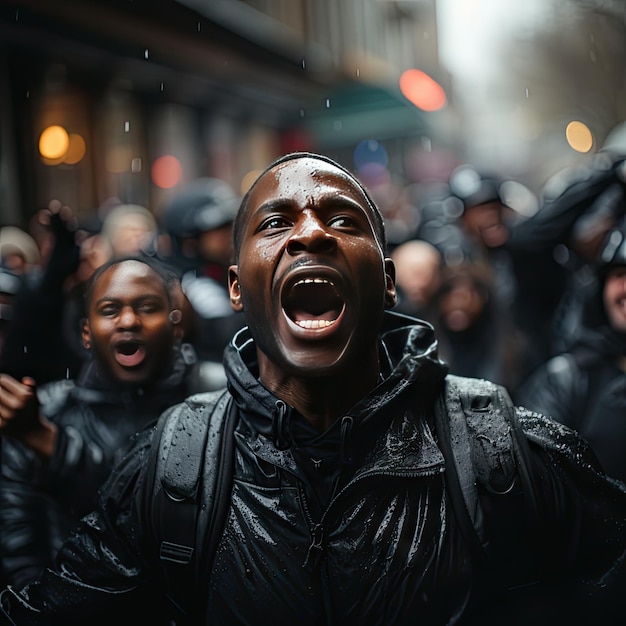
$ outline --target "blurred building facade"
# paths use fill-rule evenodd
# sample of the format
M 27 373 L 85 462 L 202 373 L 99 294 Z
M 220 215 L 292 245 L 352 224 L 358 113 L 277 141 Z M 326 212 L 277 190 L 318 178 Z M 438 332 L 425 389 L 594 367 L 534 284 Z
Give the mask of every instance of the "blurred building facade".
M 110 198 L 146 206 L 157 214 L 177 185 L 200 176 L 220 176 L 242 192 L 255 172 L 282 152 L 303 149 L 322 150 L 352 168 L 355 149 L 364 142 L 385 156 L 384 166 L 402 171 L 407 150 L 428 150 L 433 136 L 449 126 L 438 113 L 424 113 L 401 94 L 397 81 L 404 70 L 418 66 L 445 86 L 446 78 L 438 60 L 435 0 L 185 0 L 54 0 L 24 0 L 0 5 L 0 223 L 24 225 L 35 211 L 57 197 L 85 220 Z

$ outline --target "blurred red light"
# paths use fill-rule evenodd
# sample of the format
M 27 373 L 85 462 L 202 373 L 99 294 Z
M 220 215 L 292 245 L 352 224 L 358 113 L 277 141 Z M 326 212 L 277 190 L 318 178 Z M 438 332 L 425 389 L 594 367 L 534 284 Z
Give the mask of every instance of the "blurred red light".
M 424 72 L 416 69 L 408 69 L 401 75 L 399 83 L 401 91 L 408 100 L 417 107 L 425 111 L 435 111 L 441 109 L 446 103 L 446 95 L 444 89 L 433 79 Z
M 152 166 L 151 174 L 153 182 L 156 186 L 165 189 L 172 188 L 180 182 L 182 178 L 182 167 L 179 161 L 176 157 L 170 155 L 166 155 L 156 159 Z

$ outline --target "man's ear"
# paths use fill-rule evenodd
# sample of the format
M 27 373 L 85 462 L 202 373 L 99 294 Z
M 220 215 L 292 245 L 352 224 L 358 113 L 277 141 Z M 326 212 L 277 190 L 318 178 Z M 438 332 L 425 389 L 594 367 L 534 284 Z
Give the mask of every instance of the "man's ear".
M 183 312 L 179 309 L 174 309 L 170 311 L 168 318 L 174 329 L 174 337 L 178 340 L 182 341 L 185 334 L 185 330 L 183 322 Z
M 81 318 L 81 337 L 83 346 L 87 349 L 91 349 L 91 336 L 89 324 L 87 318 Z
M 238 312 L 243 310 L 243 304 L 241 298 L 241 289 L 238 276 L 238 265 L 230 265 L 228 272 L 228 282 L 231 306 L 234 310 Z
M 391 308 L 395 305 L 397 296 L 395 282 L 395 266 L 391 258 L 385 258 L 385 278 L 386 282 L 385 293 L 385 306 L 387 309 Z

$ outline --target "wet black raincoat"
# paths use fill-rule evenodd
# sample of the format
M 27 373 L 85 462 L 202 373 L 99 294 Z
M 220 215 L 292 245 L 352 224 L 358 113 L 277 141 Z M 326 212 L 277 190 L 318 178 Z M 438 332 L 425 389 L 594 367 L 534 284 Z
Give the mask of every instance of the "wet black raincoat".
M 58 427 L 57 445 L 50 459 L 43 461 L 30 449 L 9 437 L 3 439 L 0 472 L 0 558 L 3 574 L 11 584 L 18 586 L 40 575 L 52 562 L 63 541 L 80 519 L 95 507 L 99 488 L 132 445 L 135 433 L 155 424 L 162 411 L 189 395 L 195 371 L 195 356 L 188 345 L 173 347 L 171 367 L 149 388 L 122 389 L 100 373 L 94 360 L 86 361 L 77 380 L 52 381 L 37 389 L 42 413 Z
M 494 558 L 486 567 L 473 561 L 453 514 L 444 477 L 444 459 L 432 423 L 433 400 L 446 375 L 446 367 L 438 360 L 431 326 L 388 313 L 380 348 L 385 370 L 381 383 L 324 434 L 313 431 L 301 416 L 257 382 L 254 343 L 243 330 L 224 353 L 229 385 L 238 409 L 234 479 L 228 514 L 212 568 L 196 574 L 202 610 L 192 616 L 190 624 L 259 624 L 313 626 L 336 624 L 398 625 L 587 623 L 574 619 L 586 612 L 588 593 L 599 589 L 604 596 L 616 581 L 626 550 L 626 486 L 601 474 L 588 462 L 585 445 L 572 431 L 523 409 L 517 413 L 531 446 L 532 471 L 538 483 L 543 524 L 538 535 L 530 531 L 516 485 L 505 486 L 503 495 L 488 492 L 493 476 L 480 477 L 484 530 Z M 146 432 L 131 455 L 118 467 L 102 491 L 99 510 L 86 517 L 79 532 L 63 546 L 56 568 L 22 591 L 8 590 L 2 593 L 3 624 L 93 624 L 106 608 L 119 625 L 124 616 L 144 614 L 156 603 L 161 580 L 157 542 L 147 521 L 150 514 L 150 477 L 146 475 L 153 434 Z M 536 591 L 501 594 L 502 588 L 518 584 Z M 568 618 L 559 612 L 577 600 Z M 609 624 L 603 615 L 596 623 Z

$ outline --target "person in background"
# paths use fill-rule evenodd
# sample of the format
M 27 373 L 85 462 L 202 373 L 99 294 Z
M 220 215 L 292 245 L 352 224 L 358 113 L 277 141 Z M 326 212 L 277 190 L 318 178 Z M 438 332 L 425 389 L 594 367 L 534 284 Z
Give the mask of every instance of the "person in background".
M 608 232 L 619 223 L 626 212 L 626 172 L 623 157 L 600 150 L 594 156 L 588 167 L 561 172 L 553 177 L 546 185 L 541 222 L 527 234 L 527 239 L 538 241 L 560 224 L 567 235 L 557 252 L 566 271 L 566 285 L 552 320 L 554 355 L 567 351 L 577 339 L 578 332 L 583 327 L 582 318 L 586 298 L 597 290 L 597 277 L 594 266 Z
M 41 254 L 34 239 L 24 230 L 16 226 L 9 226 L 0 227 L 0 264 L 14 274 L 20 276 L 26 276 L 38 270 L 41 263 Z
M 486 379 L 505 386 L 514 399 L 521 374 L 520 362 L 523 351 L 523 341 L 507 309 L 503 307 L 496 296 L 494 271 L 487 263 L 468 258 L 458 264 L 446 266 L 442 271 L 439 288 L 432 296 L 427 318 L 433 325 L 439 341 L 439 355 L 447 363 L 452 374 Z
M 130 447 L 135 433 L 154 424 L 162 410 L 190 395 L 195 361 L 180 343 L 181 311 L 178 307 L 177 277 L 168 270 L 145 258 L 124 257 L 106 263 L 95 271 L 86 293 L 87 318 L 83 321 L 82 339 L 90 358 L 76 379 L 55 381 L 39 386 L 31 376 L 18 380 L 4 373 L 0 374 L 0 429 L 3 458 L 0 476 L 0 563 L 9 583 L 18 587 L 37 577 L 53 562 L 62 541 L 82 517 L 94 508 L 97 492 L 115 464 Z
M 40 384 L 62 378 L 76 378 L 87 356 L 80 340 L 80 324 L 84 314 L 84 291 L 87 280 L 95 268 L 111 258 L 133 255 L 155 256 L 157 222 L 148 209 L 139 205 L 121 204 L 107 205 L 107 212 L 101 223 L 97 220 L 79 222 L 71 208 L 54 199 L 46 209 L 38 212 L 37 221 L 39 230 L 47 229 L 48 234 L 44 239 L 48 250 L 45 263 L 38 274 L 25 284 L 16 298 L 16 313 L 11 325 L 5 353 L 0 359 L 0 370 L 19 379 L 27 375 L 36 379 Z
M 440 286 L 443 266 L 443 260 L 440 252 L 435 246 L 424 240 L 413 239 L 402 243 L 395 247 L 391 253 L 391 257 L 396 267 L 396 279 L 397 303 L 393 310 L 429 321 L 429 306 L 433 296 Z
M 444 389 L 454 382 L 437 353 L 437 340 L 430 324 L 390 311 L 396 300 L 394 262 L 388 257 L 383 217 L 366 190 L 350 171 L 323 155 L 293 152 L 272 162 L 244 196 L 233 228 L 235 259 L 229 270 L 229 292 L 233 309 L 244 312 L 248 325 L 233 338 L 223 354 L 229 382 L 210 414 L 206 407 L 216 395 L 198 394 L 165 413 L 158 429 L 143 433 L 100 492 L 99 505 L 63 544 L 53 568 L 23 589 L 5 589 L 0 595 L 0 624 L 86 624 L 108 609 L 111 624 L 135 614 L 170 589 L 161 558 L 179 567 L 173 578 L 189 575 L 186 593 L 176 605 L 191 625 L 277 624 L 450 625 L 589 623 L 611 624 L 612 609 L 624 610 L 626 485 L 601 473 L 577 433 L 547 418 L 516 407 L 510 416 L 528 457 L 526 478 L 536 483 L 535 502 L 541 514 L 541 527 L 534 529 L 523 509 L 521 465 L 506 463 L 512 452 L 488 410 L 485 381 L 466 379 L 476 411 L 465 470 L 458 477 L 476 490 L 482 541 L 495 560 L 475 559 L 453 496 L 461 493 L 446 478 L 453 435 L 435 427 Z M 224 431 L 223 445 L 233 448 L 231 461 L 212 473 L 221 449 L 209 434 L 197 454 L 186 454 L 188 441 L 208 418 L 228 418 L 235 432 Z M 164 540 L 157 527 L 179 527 L 173 510 L 158 506 L 179 499 L 179 510 L 199 514 L 197 529 L 186 533 L 183 545 Z M 224 473 L 229 479 L 221 526 L 208 528 L 214 478 L 223 486 Z M 510 580 L 534 583 L 515 586 L 519 595 L 511 598 L 503 589 Z M 165 484 L 158 469 L 164 463 L 173 470 Z M 215 533 L 216 542 L 210 556 L 206 538 Z M 461 411 L 454 410 L 455 420 L 469 429 Z
M 192 181 L 177 190 L 164 206 L 161 221 L 169 240 L 169 252 L 164 258 L 180 275 L 183 291 L 196 315 L 194 325 L 189 338 L 205 368 L 212 366 L 217 381 L 224 382 L 222 362 L 223 351 L 233 334 L 244 325 L 243 315 L 232 310 L 228 292 L 228 268 L 233 258 L 232 227 L 240 200 L 228 183 L 218 178 L 203 177 Z
M 2 357 L 3 348 L 6 336 L 6 330 L 14 316 L 14 300 L 20 286 L 20 278 L 0 265 L 0 361 Z
M 143 206 L 135 204 L 120 204 L 108 209 L 102 219 L 101 236 L 110 248 L 110 256 L 114 258 L 142 253 L 153 257 L 157 252 L 158 230 L 158 224 L 156 219 L 149 209 Z
M 623 220 L 608 232 L 594 267 L 597 279 L 594 290 L 588 293 L 575 342 L 567 351 L 555 356 L 535 370 L 522 385 L 519 394 L 519 402 L 529 408 L 543 413 L 581 433 L 590 444 L 608 474 L 626 482 L 626 224 Z
M 53 238 L 54 243 L 50 244 L 44 264 L 35 272 L 31 272 L 22 282 L 14 301 L 14 315 L 7 328 L 7 337 L 0 359 L 0 371 L 10 374 L 18 379 L 27 375 L 35 377 L 41 383 L 77 374 L 81 361 L 73 357 L 68 348 L 68 344 L 61 332 L 67 280 L 78 266 L 79 248 L 76 239 L 76 220 L 70 208 L 55 200 L 51 202 L 48 209 L 39 212 L 39 223 L 49 231 L 48 241 Z

